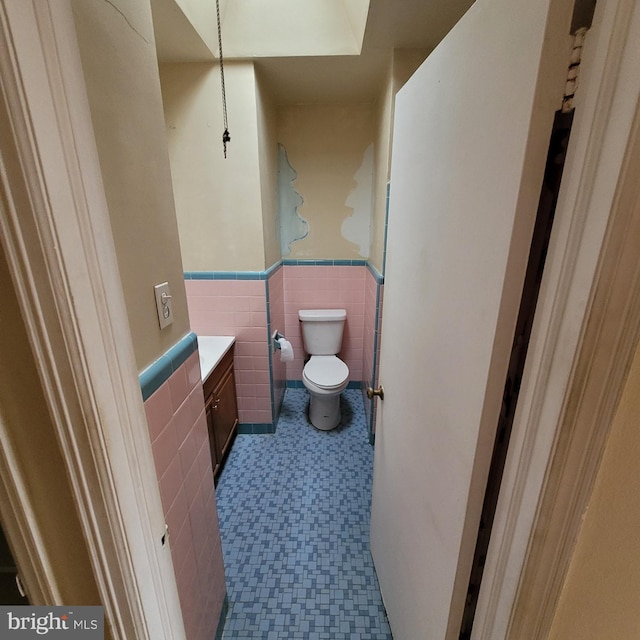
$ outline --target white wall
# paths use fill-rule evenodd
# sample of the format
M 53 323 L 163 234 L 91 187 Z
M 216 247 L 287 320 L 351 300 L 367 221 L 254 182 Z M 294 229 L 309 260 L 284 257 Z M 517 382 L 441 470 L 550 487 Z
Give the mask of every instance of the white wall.
M 348 11 L 343 0 L 307 0 L 303 3 L 293 0 L 271 0 L 267 3 L 262 0 L 235 0 L 226 3 L 222 26 L 224 34 L 223 47 L 226 57 L 262 57 L 354 55 L 360 54 L 368 4 L 361 0 L 351 0 Z

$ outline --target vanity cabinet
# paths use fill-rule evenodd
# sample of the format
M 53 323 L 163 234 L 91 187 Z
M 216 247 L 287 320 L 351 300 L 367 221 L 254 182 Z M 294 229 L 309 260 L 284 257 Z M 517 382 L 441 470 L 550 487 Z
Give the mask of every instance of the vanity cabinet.
M 224 355 L 205 380 L 203 385 L 204 391 L 205 406 L 214 479 L 217 477 L 223 462 L 232 444 L 238 422 L 237 400 L 233 367 L 233 345 Z

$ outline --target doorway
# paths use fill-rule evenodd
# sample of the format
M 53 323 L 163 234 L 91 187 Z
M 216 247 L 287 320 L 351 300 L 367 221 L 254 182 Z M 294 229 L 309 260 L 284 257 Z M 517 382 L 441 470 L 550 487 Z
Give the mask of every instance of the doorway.
M 0 605 L 29 605 L 29 601 L 22 587 L 15 560 L 9 546 L 1 522 L 0 525 Z

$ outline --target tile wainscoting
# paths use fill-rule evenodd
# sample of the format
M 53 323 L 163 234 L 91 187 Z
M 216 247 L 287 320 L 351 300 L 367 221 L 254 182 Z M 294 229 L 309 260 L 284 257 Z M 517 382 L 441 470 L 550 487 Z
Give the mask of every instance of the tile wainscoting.
M 240 425 L 273 424 L 272 389 L 268 327 L 265 279 L 187 279 L 185 283 L 191 330 L 200 335 L 232 335 L 236 337 L 234 363 Z
M 346 308 L 347 322 L 340 356 L 350 368 L 350 386 L 366 386 L 377 383 L 375 372 L 378 360 L 383 277 L 364 260 L 284 260 L 263 272 L 185 272 L 185 283 L 191 328 L 198 335 L 234 335 L 236 339 L 235 365 L 237 385 L 240 433 L 263 433 L 275 430 L 285 387 L 300 384 L 305 357 L 297 311 L 302 308 Z M 278 329 L 292 344 L 295 358 L 292 362 L 282 363 L 271 345 L 271 336 Z M 373 440 L 375 405 L 366 400 L 370 436 Z
M 164 514 L 169 530 L 169 543 L 187 637 L 194 640 L 211 640 L 222 627 L 225 614 L 226 587 L 206 420 L 196 336 L 192 333 L 185 337 L 143 372 L 139 376 Z

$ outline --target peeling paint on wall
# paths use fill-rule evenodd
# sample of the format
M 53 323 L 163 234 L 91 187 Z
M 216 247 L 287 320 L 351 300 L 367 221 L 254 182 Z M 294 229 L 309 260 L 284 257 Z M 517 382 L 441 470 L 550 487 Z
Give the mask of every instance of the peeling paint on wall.
M 343 220 L 341 231 L 344 238 L 358 245 L 360 254 L 364 259 L 369 257 L 371 245 L 371 227 L 373 192 L 374 160 L 373 145 L 369 145 L 365 151 L 361 165 L 355 174 L 354 179 L 357 185 L 355 189 L 350 193 L 345 202 L 346 206 L 352 209 L 354 213 Z
M 291 251 L 291 244 L 306 237 L 309 232 L 309 223 L 298 215 L 298 209 L 303 203 L 303 198 L 293 187 L 293 183 L 297 177 L 297 173 L 289 163 L 286 151 L 283 145 L 278 144 L 278 211 L 277 222 L 282 256 L 290 255 Z

